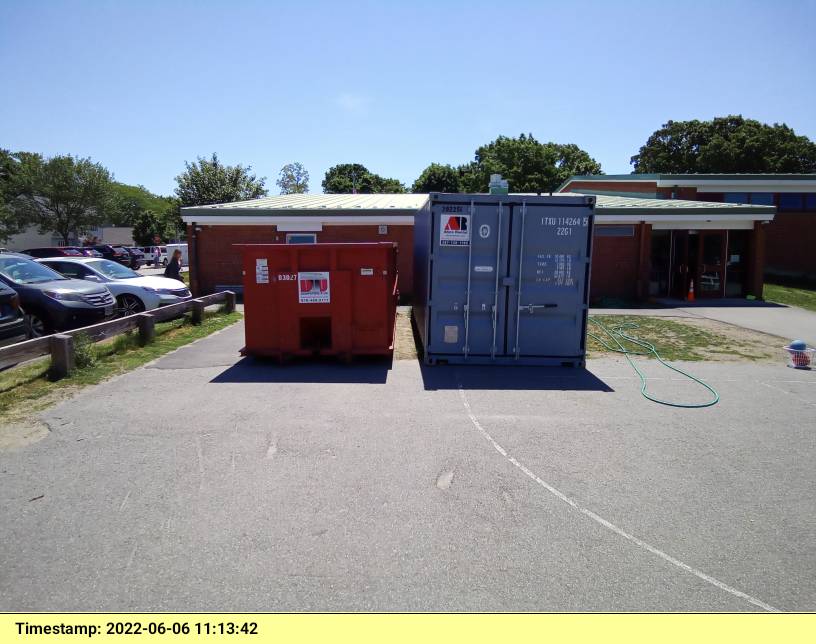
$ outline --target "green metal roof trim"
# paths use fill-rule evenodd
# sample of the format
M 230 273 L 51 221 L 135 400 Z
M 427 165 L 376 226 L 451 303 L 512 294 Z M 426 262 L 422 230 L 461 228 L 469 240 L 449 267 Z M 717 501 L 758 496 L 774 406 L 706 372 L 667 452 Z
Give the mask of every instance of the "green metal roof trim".
M 804 174 L 738 174 L 718 173 L 708 174 L 671 174 L 649 173 L 640 174 L 630 173 L 631 174 L 593 175 L 574 175 L 561 184 L 557 190 L 559 192 L 572 181 L 682 181 L 692 179 L 697 179 L 701 181 L 809 181 L 816 181 L 816 173 Z
M 696 215 L 715 214 L 736 214 L 774 215 L 776 211 L 776 206 L 763 206 L 757 205 L 694 201 L 671 199 L 637 198 L 614 195 L 597 195 L 596 204 L 596 213 L 601 214 L 633 214 L 647 211 L 653 214 L 692 214 Z
M 294 194 L 266 197 L 245 201 L 182 208 L 182 215 L 194 215 L 268 214 L 277 211 L 310 211 L 321 212 L 339 210 L 351 212 L 374 211 L 380 214 L 384 211 L 416 211 L 423 207 L 428 198 L 428 194 Z
M 413 214 L 425 206 L 428 199 L 428 194 L 321 195 L 284 195 L 241 202 L 182 208 L 182 215 L 187 217 L 200 216 L 266 216 L 287 215 L 320 216 L 325 214 L 348 215 L 356 214 L 377 216 L 388 213 Z M 689 214 L 703 216 L 707 214 L 728 215 L 748 214 L 773 216 L 777 209 L 773 206 L 663 199 L 646 196 L 639 197 L 610 194 L 596 194 L 596 212 L 601 215 L 616 214 L 632 215 L 642 213 L 661 215 Z M 562 197 L 580 192 L 572 193 L 559 193 Z

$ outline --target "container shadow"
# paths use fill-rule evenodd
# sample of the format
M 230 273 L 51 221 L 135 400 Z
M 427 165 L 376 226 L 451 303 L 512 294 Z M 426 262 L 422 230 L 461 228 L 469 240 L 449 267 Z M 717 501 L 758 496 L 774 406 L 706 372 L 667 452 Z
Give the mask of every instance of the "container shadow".
M 349 364 L 326 360 L 316 360 L 293 362 L 282 365 L 276 361 L 253 357 L 245 357 L 212 379 L 210 383 L 342 383 L 385 384 L 392 365 L 392 359 L 376 358 L 360 358 Z
M 520 366 L 464 366 L 442 365 L 429 366 L 421 364 L 421 372 L 425 390 L 445 390 L 462 388 L 468 390 L 517 390 L 586 391 L 613 392 L 611 387 L 585 368 Z

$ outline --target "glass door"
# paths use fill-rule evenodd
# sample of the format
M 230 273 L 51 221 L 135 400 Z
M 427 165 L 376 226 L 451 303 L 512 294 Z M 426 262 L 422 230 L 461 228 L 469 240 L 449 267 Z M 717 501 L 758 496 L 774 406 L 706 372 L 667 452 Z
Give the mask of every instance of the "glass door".
M 725 279 L 725 273 L 726 235 L 725 231 L 700 231 L 697 270 L 697 278 L 695 286 L 696 296 L 703 298 L 724 297 Z

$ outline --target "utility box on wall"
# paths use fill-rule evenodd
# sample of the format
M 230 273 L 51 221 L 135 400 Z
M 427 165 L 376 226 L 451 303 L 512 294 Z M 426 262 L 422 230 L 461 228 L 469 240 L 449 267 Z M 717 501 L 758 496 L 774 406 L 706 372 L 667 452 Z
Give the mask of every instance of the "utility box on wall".
M 415 303 L 413 310 L 427 363 L 523 364 L 584 366 L 585 358 L 591 250 L 595 200 L 593 196 L 543 196 L 466 194 L 431 194 L 426 208 L 415 218 Z
M 347 359 L 357 355 L 392 355 L 393 349 L 398 283 L 396 264 L 397 246 L 391 242 L 372 243 L 302 244 L 237 244 L 242 253 L 246 345 L 241 353 L 245 355 L 275 357 L 281 360 L 298 356 L 329 355 Z

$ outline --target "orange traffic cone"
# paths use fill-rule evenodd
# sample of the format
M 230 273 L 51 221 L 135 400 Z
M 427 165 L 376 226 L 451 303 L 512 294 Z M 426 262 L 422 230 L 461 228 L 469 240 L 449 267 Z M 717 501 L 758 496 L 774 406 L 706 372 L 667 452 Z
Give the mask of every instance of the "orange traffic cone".
M 693 279 L 690 281 L 688 293 L 686 298 L 688 302 L 695 302 L 694 283 Z

